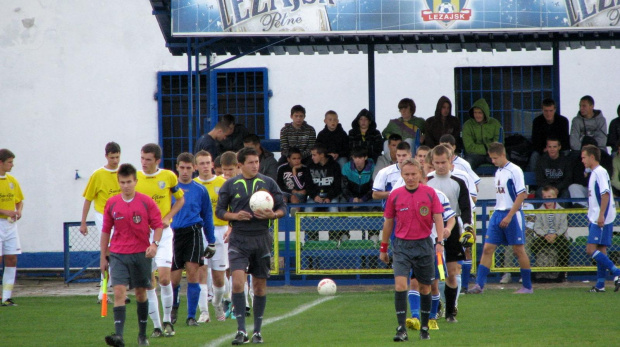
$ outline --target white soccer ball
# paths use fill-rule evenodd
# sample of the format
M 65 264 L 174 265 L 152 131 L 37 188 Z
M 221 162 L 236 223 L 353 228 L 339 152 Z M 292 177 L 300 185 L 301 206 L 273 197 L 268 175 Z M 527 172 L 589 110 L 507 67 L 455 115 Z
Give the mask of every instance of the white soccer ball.
M 260 209 L 272 209 L 274 205 L 274 201 L 273 198 L 269 192 L 263 190 L 259 190 L 251 196 L 249 204 L 252 211 L 256 211 Z
M 437 9 L 437 12 L 442 13 L 454 13 L 455 11 L 453 4 L 449 2 L 444 2 L 440 4 Z
M 328 296 L 335 295 L 337 290 L 337 287 L 335 283 L 332 279 L 326 278 L 319 282 L 318 287 L 317 285 L 317 290 L 320 295 Z

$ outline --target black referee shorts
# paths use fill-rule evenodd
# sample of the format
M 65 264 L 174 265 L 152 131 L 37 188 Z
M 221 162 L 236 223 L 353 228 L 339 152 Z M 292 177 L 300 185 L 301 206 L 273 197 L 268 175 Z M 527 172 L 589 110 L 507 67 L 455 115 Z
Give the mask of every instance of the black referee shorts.
M 270 276 L 271 264 L 271 255 L 273 243 L 273 238 L 267 230 L 264 234 L 256 235 L 247 235 L 237 232 L 233 229 L 229 238 L 229 247 L 228 252 L 230 267 L 231 271 L 242 270 L 258 278 L 267 278 Z

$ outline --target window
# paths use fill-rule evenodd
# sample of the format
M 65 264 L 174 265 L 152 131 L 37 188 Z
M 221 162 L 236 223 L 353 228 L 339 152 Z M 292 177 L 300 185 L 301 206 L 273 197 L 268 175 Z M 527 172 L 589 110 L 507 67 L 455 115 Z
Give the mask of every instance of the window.
M 528 138 L 531 136 L 531 128 L 533 119 L 541 113 L 542 99 L 553 97 L 553 71 L 552 66 L 515 66 L 513 67 L 477 67 L 455 68 L 456 103 L 458 112 L 457 116 L 463 123 L 470 118 L 468 111 L 476 100 L 480 98 L 485 98 L 489 105 L 492 117 L 500 121 L 504 131 L 504 138 L 513 134 L 520 134 Z
M 187 72 L 158 72 L 158 83 L 159 143 L 162 148 L 163 154 L 161 166 L 168 169 L 174 169 L 177 154 L 186 151 L 193 152 L 193 147 L 196 139 L 213 128 L 222 115 L 229 113 L 235 116 L 237 122 L 245 125 L 251 133 L 255 133 L 262 139 L 267 139 L 269 135 L 268 118 L 268 97 L 267 68 L 255 68 L 253 69 L 230 69 L 214 70 L 210 75 L 210 82 L 205 74 L 200 74 L 199 87 L 199 92 L 196 87 L 196 74 L 192 74 L 192 106 L 190 111 L 189 81 Z

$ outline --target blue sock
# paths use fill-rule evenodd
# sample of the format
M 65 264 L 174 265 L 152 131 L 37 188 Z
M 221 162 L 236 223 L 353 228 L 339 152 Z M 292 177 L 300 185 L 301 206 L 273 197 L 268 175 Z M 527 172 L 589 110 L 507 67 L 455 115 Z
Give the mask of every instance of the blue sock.
M 606 275 L 607 271 L 605 267 L 601 264 L 597 262 L 597 278 L 596 287 L 599 289 L 603 289 L 605 286 Z
M 620 271 L 606 255 L 599 251 L 595 251 L 592 256 L 592 258 L 596 260 L 597 264 L 598 266 L 598 264 L 602 265 L 604 269 L 609 269 L 611 273 L 615 276 L 616 276 L 620 275 Z
M 481 264 L 478 268 L 478 273 L 477 277 L 476 282 L 480 287 L 480 288 L 484 288 L 484 287 L 486 283 L 488 274 L 490 273 L 490 269 L 487 267 Z
M 466 260 L 463 262 L 462 269 L 462 283 L 461 285 L 466 291 L 468 288 L 469 281 L 471 276 L 472 262 L 471 260 Z
M 418 291 L 413 290 L 409 290 L 408 295 L 408 299 L 410 307 L 411 315 L 412 318 L 420 318 L 420 295 Z
M 188 317 L 189 318 L 195 318 L 196 314 L 197 307 L 201 291 L 199 283 L 188 283 L 187 290 Z
M 532 289 L 531 274 L 531 269 L 520 269 L 521 279 L 522 277 L 522 283 L 523 287 L 528 289 Z
M 432 298 L 431 308 L 430 315 L 430 319 L 437 319 L 438 307 L 439 307 L 440 295 L 433 295 Z
M 178 308 L 180 304 L 179 296 L 180 284 L 176 286 L 173 286 L 173 307 L 174 307 Z

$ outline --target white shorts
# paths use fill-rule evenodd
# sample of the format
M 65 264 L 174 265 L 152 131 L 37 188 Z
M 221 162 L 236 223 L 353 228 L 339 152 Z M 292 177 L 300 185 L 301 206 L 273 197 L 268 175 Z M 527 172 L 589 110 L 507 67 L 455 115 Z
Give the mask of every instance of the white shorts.
M 6 219 L 0 219 L 0 256 L 7 255 L 13 255 L 22 254 L 21 246 L 16 223 L 11 223 Z
M 156 255 L 153 259 L 153 263 L 152 267 L 153 271 L 160 267 L 172 268 L 173 250 L 173 233 L 171 227 L 167 227 L 163 229 L 162 236 L 160 243 L 158 247 Z M 153 242 L 153 232 L 151 232 L 150 241 Z
M 211 258 L 207 259 L 206 265 L 211 269 L 217 271 L 224 271 L 229 268 L 228 253 L 228 243 L 224 243 L 223 238 L 224 235 L 228 229 L 228 226 L 214 226 L 214 232 L 216 240 L 215 245 L 216 251 L 215 255 Z M 203 239 L 205 246 L 207 243 L 206 239 L 203 232 Z
M 95 224 L 100 236 L 102 231 L 103 225 L 103 214 L 96 211 L 94 212 L 95 220 Z M 110 240 L 112 240 L 112 237 L 114 232 L 114 228 L 112 228 L 110 232 Z

